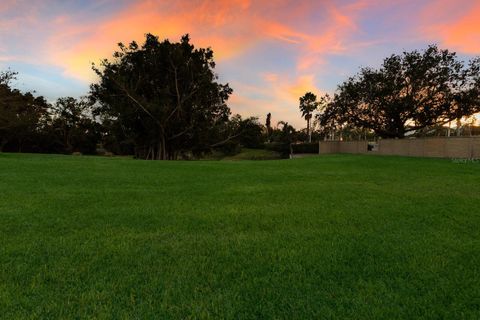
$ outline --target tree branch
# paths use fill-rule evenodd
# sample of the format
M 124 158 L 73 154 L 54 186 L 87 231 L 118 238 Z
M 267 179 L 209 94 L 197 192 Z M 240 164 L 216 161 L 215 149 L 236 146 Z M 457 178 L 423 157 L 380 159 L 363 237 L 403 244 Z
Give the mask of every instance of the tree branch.
M 209 146 L 212 147 L 216 147 L 222 145 L 231 140 L 241 135 L 242 134 L 244 133 L 242 132 L 239 133 L 235 135 L 231 136 L 230 136 L 224 140 L 211 145 Z
M 152 113 L 145 107 L 136 99 L 129 93 L 127 89 L 120 84 L 113 76 L 112 79 L 124 92 L 125 92 L 126 96 L 130 99 L 137 105 L 148 115 L 160 126 L 162 126 L 162 125 L 158 119 L 154 117 Z

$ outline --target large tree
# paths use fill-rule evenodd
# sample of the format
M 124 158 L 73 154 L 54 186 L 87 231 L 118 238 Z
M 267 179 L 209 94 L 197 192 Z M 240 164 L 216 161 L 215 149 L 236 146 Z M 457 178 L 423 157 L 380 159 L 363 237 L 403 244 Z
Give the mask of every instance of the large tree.
M 221 128 L 228 119 L 230 112 L 226 102 L 232 91 L 228 84 L 220 84 L 214 70 L 213 51 L 209 48 L 195 48 L 191 43 L 188 35 L 183 36 L 177 44 L 167 40 L 160 42 L 156 36 L 147 33 L 144 45 L 139 46 L 135 41 L 127 45 L 119 44 L 119 51 L 115 52 L 113 60 L 103 60 L 100 66 L 93 66 L 101 81 L 91 86 L 91 96 L 98 104 L 97 113 L 111 122 L 117 122 L 126 136 L 134 141 L 137 155 L 148 159 L 173 159 L 183 152 L 201 153 L 229 138 L 222 136 Z
M 307 124 L 307 130 L 308 142 L 311 142 L 311 120 L 313 116 L 313 112 L 318 108 L 317 96 L 311 92 L 306 92 L 305 95 L 299 98 L 300 103 L 299 108 L 302 114 L 302 117 L 306 120 Z
M 379 136 L 387 138 L 402 138 L 409 132 L 414 132 L 427 127 L 444 124 L 474 113 L 479 111 L 478 87 L 479 83 L 478 69 L 479 61 L 474 59 L 468 67 L 457 58 L 456 54 L 447 50 L 441 50 L 434 46 L 429 46 L 425 51 L 419 51 L 405 52 L 401 55 L 393 55 L 385 59 L 381 67 L 377 69 L 369 68 L 364 68 L 355 76 L 350 78 L 338 87 L 336 94 L 319 117 L 322 126 L 332 128 L 347 125 L 359 128 L 372 130 Z

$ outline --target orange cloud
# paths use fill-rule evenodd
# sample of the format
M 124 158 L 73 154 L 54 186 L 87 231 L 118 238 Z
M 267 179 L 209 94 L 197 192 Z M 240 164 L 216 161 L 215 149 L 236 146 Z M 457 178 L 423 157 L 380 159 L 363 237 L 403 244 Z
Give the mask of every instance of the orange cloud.
M 90 64 L 102 58 L 109 58 L 116 48 L 116 43 L 121 42 L 128 43 L 133 40 L 141 42 L 146 32 L 154 33 L 161 38 L 169 38 L 176 40 L 189 31 L 197 46 L 213 46 L 217 60 L 229 58 L 247 48 L 251 42 L 255 40 L 248 32 L 244 32 L 238 25 L 246 22 L 244 18 L 239 15 L 240 11 L 249 9 L 249 1 L 242 0 L 228 2 L 219 1 L 215 7 L 214 2 L 202 2 L 196 10 L 187 9 L 188 2 L 177 2 L 166 6 L 165 2 L 155 1 L 143 1 L 137 2 L 118 14 L 96 24 L 90 24 L 89 26 L 65 24 L 60 32 L 51 38 L 49 42 L 51 47 L 56 49 L 51 58 L 51 62 L 63 65 L 67 74 L 76 77 L 91 80 Z M 71 45 L 65 45 L 73 38 L 81 38 L 78 42 Z M 67 20 L 64 16 L 55 20 L 61 24 Z M 235 24 L 235 28 L 229 27 L 231 23 Z
M 427 7 L 422 16 L 427 34 L 432 38 L 440 40 L 442 46 L 468 54 L 480 54 L 480 3 L 477 1 L 461 0 L 455 1 L 441 0 Z
M 301 76 L 296 79 L 295 83 L 289 85 L 286 89 L 287 92 L 291 95 L 292 99 L 296 99 L 298 101 L 299 97 L 303 96 L 306 92 L 312 92 L 318 94 L 319 90 L 316 87 L 314 83 L 314 75 L 305 75 Z
M 476 6 L 458 21 L 443 30 L 443 41 L 447 47 L 453 47 L 465 53 L 472 54 L 476 54 L 480 53 L 480 4 L 477 3 Z
M 299 97 L 310 91 L 320 96 L 323 92 L 316 87 L 314 74 L 293 76 L 286 74 L 266 73 L 262 73 L 256 80 L 260 81 L 259 85 L 252 85 L 236 82 L 232 83 L 235 89 L 229 103 L 233 110 L 245 116 L 258 116 L 262 122 L 265 120 L 265 115 L 271 111 L 274 123 L 284 119 L 298 128 L 302 128 L 305 124 L 299 113 Z
M 259 24 L 259 30 L 267 36 L 276 39 L 290 43 L 294 44 L 298 44 L 308 39 L 308 36 L 280 23 L 273 21 L 261 21 Z
M 326 53 L 336 53 L 346 50 L 342 40 L 351 32 L 355 32 L 356 26 L 353 16 L 358 7 L 337 8 L 328 0 L 313 2 L 306 1 L 299 4 L 283 0 L 271 2 L 251 2 L 247 0 L 180 1 L 170 2 L 152 0 L 148 1 L 137 1 L 120 12 L 101 21 L 80 24 L 73 22 L 71 17 L 60 16 L 53 20 L 59 30 L 48 42 L 52 49 L 50 62 L 61 65 L 67 75 L 90 81 L 92 76 L 90 64 L 102 58 L 110 57 L 116 47 L 117 42 L 141 41 L 145 32 L 157 34 L 162 38 L 178 39 L 184 33 L 189 32 L 195 44 L 199 46 L 212 46 L 217 60 L 230 59 L 250 49 L 256 44 L 269 39 L 277 40 L 294 47 L 298 52 L 298 69 L 304 72 L 322 60 L 322 55 Z M 324 18 L 318 21 L 308 22 L 315 24 L 301 26 L 303 16 L 316 11 L 324 12 Z M 70 39 L 80 39 L 74 42 Z

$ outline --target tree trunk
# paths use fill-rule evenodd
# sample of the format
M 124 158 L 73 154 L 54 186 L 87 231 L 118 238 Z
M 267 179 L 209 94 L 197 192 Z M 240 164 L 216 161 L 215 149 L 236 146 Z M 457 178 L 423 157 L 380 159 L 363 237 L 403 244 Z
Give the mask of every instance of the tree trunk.
M 166 143 L 165 136 L 162 136 L 162 160 L 166 160 L 167 158 L 167 154 Z
M 0 152 L 3 152 L 3 150 L 8 141 L 6 138 L 2 138 L 0 145 Z
M 147 151 L 146 156 L 144 152 L 145 158 L 145 160 L 149 160 L 151 152 L 152 152 L 152 149 L 150 145 L 148 148 L 148 153 Z
M 160 141 L 158 143 L 157 148 L 158 152 L 157 155 L 156 160 L 162 160 L 163 154 L 163 148 L 162 139 L 160 139 Z
M 311 139 L 310 124 L 310 118 L 308 118 L 307 121 L 307 130 L 308 138 L 308 142 L 311 143 Z
M 16 140 L 18 140 L 18 153 L 22 153 L 24 141 L 25 139 L 22 137 L 20 137 Z
M 64 145 L 65 151 L 69 154 L 71 154 L 73 152 L 73 148 L 70 141 L 70 133 L 66 126 L 64 126 L 64 132 L 63 136 L 64 140 Z

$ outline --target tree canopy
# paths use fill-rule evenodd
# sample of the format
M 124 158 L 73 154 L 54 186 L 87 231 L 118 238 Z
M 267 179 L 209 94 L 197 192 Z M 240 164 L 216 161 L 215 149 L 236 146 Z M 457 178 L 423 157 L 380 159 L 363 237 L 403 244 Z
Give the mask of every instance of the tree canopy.
M 207 151 L 213 146 L 229 138 L 222 136 L 224 125 L 228 120 L 231 111 L 225 103 L 232 91 L 228 84 L 220 84 L 214 70 L 213 51 L 209 48 L 195 48 L 191 43 L 188 35 L 183 36 L 179 42 L 173 43 L 167 40 L 160 42 L 157 36 L 147 33 L 145 41 L 140 47 L 135 41 L 126 46 L 119 43 L 119 51 L 115 52 L 113 60 L 103 60 L 100 66 L 93 66 L 100 79 L 99 83 L 91 85 L 91 96 L 98 105 L 96 112 L 101 117 L 122 128 L 124 135 L 134 141 L 137 156 L 152 159 L 175 159 L 183 152 L 201 153 Z
M 455 53 L 446 50 L 442 50 L 433 45 L 422 51 L 405 52 L 400 55 L 392 55 L 384 60 L 380 68 L 364 68 L 356 75 L 350 78 L 339 86 L 334 96 L 327 105 L 323 113 L 319 115 L 320 125 L 329 128 L 337 128 L 346 125 L 354 127 L 373 130 L 379 136 L 389 138 L 403 138 L 406 133 L 416 131 L 431 126 L 444 124 L 480 111 L 479 86 L 479 59 L 472 60 L 468 65 L 458 59 Z
M 119 44 L 111 59 L 105 59 L 92 67 L 99 77 L 99 81 L 91 85 L 90 96 L 81 98 L 65 97 L 50 103 L 33 92 L 23 92 L 15 87 L 17 73 L 9 70 L 0 72 L 0 151 L 58 153 L 110 153 L 136 156 L 145 159 L 159 159 L 196 158 L 213 150 L 231 154 L 240 151 L 241 146 L 252 148 L 267 148 L 281 152 L 285 157 L 290 153 L 290 144 L 315 139 L 364 139 L 376 137 L 402 138 L 413 133 L 424 135 L 443 134 L 450 135 L 450 127 L 445 128 L 444 123 L 455 122 L 457 135 L 476 133 L 472 123 L 468 124 L 459 120 L 480 112 L 480 57 L 466 62 L 459 59 L 455 53 L 430 46 L 424 50 L 391 55 L 385 59 L 379 68 L 364 68 L 341 84 L 333 96 L 317 96 L 309 91 L 299 98 L 299 108 L 308 125 L 306 129 L 297 130 L 283 120 L 272 128 L 272 114 L 268 112 L 264 125 L 255 117 L 231 116 L 227 101 L 233 90 L 227 84 L 222 84 L 216 75 L 213 51 L 209 48 L 194 48 L 188 35 L 183 36 L 179 42 L 161 41 L 155 35 L 147 34 L 144 43 Z M 313 123 L 320 126 L 321 130 L 312 130 L 312 119 L 316 110 L 321 112 Z

